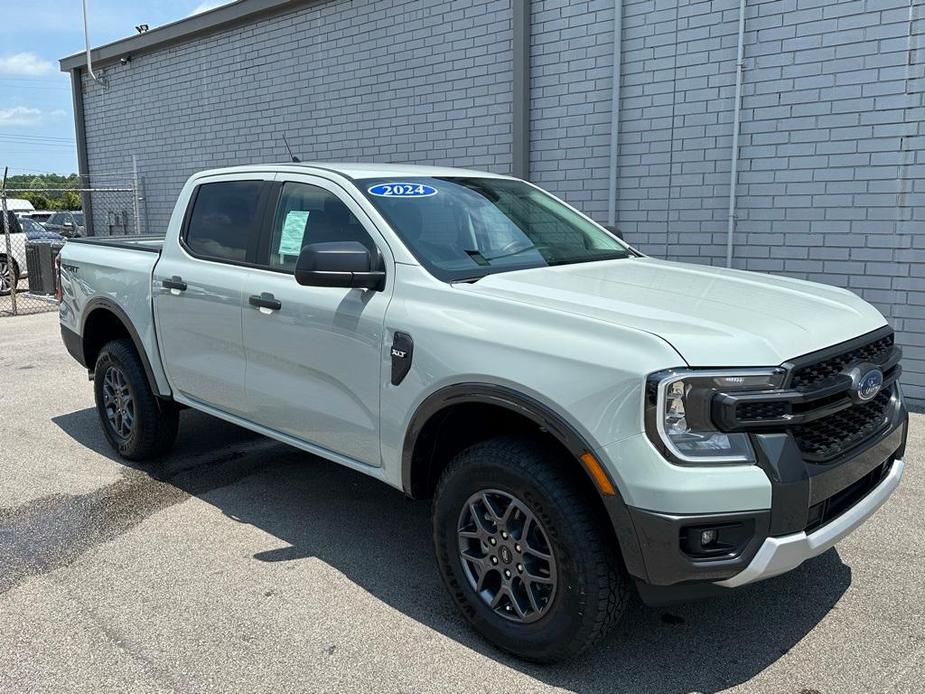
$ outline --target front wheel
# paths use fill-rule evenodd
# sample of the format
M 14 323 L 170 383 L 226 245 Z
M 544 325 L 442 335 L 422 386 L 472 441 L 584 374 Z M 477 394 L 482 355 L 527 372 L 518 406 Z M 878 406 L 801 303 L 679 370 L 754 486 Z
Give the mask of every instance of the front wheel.
M 434 503 L 433 526 L 437 559 L 444 582 L 465 617 L 479 632 L 502 649 L 529 660 L 549 662 L 573 656 L 603 637 L 624 612 L 628 585 L 615 558 L 619 550 L 592 509 L 592 499 L 547 448 L 525 437 L 499 437 L 470 447 L 455 457 L 441 476 Z
M 94 370 L 94 388 L 97 411 L 103 431 L 108 441 L 123 458 L 136 461 L 150 460 L 166 453 L 172 446 L 178 430 L 178 409 L 172 402 L 160 400 L 155 396 L 146 378 L 141 360 L 132 342 L 128 338 L 107 343 L 99 353 Z

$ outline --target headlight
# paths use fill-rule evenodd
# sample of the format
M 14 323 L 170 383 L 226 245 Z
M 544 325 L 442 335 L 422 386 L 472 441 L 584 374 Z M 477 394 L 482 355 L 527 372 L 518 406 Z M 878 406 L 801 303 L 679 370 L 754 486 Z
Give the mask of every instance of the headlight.
M 690 464 L 753 463 L 756 458 L 746 433 L 722 433 L 713 423 L 711 413 L 713 397 L 718 392 L 774 390 L 781 388 L 784 372 L 780 369 L 711 371 L 675 370 L 653 374 L 648 382 L 647 427 L 656 444 L 661 444 L 676 462 Z

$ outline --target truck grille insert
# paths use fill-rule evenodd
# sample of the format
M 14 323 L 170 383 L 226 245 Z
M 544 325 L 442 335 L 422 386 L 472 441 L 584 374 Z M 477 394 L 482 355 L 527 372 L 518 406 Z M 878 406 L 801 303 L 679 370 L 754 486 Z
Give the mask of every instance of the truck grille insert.
M 806 533 L 811 533 L 835 519 L 853 506 L 868 494 L 886 478 L 893 464 L 893 458 L 891 458 L 843 490 L 809 508 L 807 525 L 804 529 Z
M 870 402 L 855 405 L 831 415 L 793 428 L 792 435 L 807 460 L 818 461 L 828 460 L 846 452 L 881 430 L 886 425 L 888 409 L 892 395 L 892 388 L 880 393 Z
M 868 362 L 879 363 L 887 356 L 894 344 L 894 335 L 891 333 L 881 338 L 846 352 L 828 358 L 812 364 L 795 369 L 791 377 L 790 385 L 793 389 L 801 391 L 809 390 L 842 372 L 846 367 L 854 362 Z
M 747 422 L 758 422 L 770 419 L 777 419 L 791 413 L 791 408 L 789 404 L 784 402 L 756 402 L 754 403 L 741 403 L 736 406 L 736 416 L 740 421 Z

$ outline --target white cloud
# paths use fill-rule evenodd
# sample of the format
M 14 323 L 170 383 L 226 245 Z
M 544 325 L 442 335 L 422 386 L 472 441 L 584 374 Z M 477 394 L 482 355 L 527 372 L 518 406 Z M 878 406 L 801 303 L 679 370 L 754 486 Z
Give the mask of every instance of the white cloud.
M 206 1 L 199 3 L 192 11 L 189 16 L 192 16 L 198 14 L 203 13 L 229 3 L 232 0 L 206 0 Z
M 51 62 L 42 59 L 34 53 L 26 52 L 22 52 L 6 56 L 0 58 L 0 74 L 34 76 L 48 74 L 53 70 L 53 66 Z
M 46 114 L 39 109 L 20 106 L 0 109 L 0 126 L 26 126 L 35 125 L 41 122 Z

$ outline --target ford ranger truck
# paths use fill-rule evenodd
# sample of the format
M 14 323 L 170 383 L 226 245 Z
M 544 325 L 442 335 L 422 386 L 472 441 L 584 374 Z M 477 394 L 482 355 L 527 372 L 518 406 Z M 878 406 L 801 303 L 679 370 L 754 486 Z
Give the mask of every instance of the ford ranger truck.
M 434 550 L 442 579 L 464 617 L 494 645 L 529 660 L 550 661 L 575 655 L 602 637 L 620 618 L 632 588 L 650 605 L 729 590 L 789 571 L 830 548 L 874 513 L 900 482 L 908 419 L 899 384 L 901 352 L 883 315 L 848 290 L 787 278 L 648 258 L 572 207 L 526 181 L 486 172 L 418 166 L 300 163 L 229 168 L 198 173 L 185 183 L 163 237 L 71 239 L 60 255 L 60 322 L 65 347 L 90 372 L 102 431 L 115 449 L 128 460 L 153 460 L 172 448 L 181 407 L 191 407 L 374 477 L 417 499 L 431 499 Z

